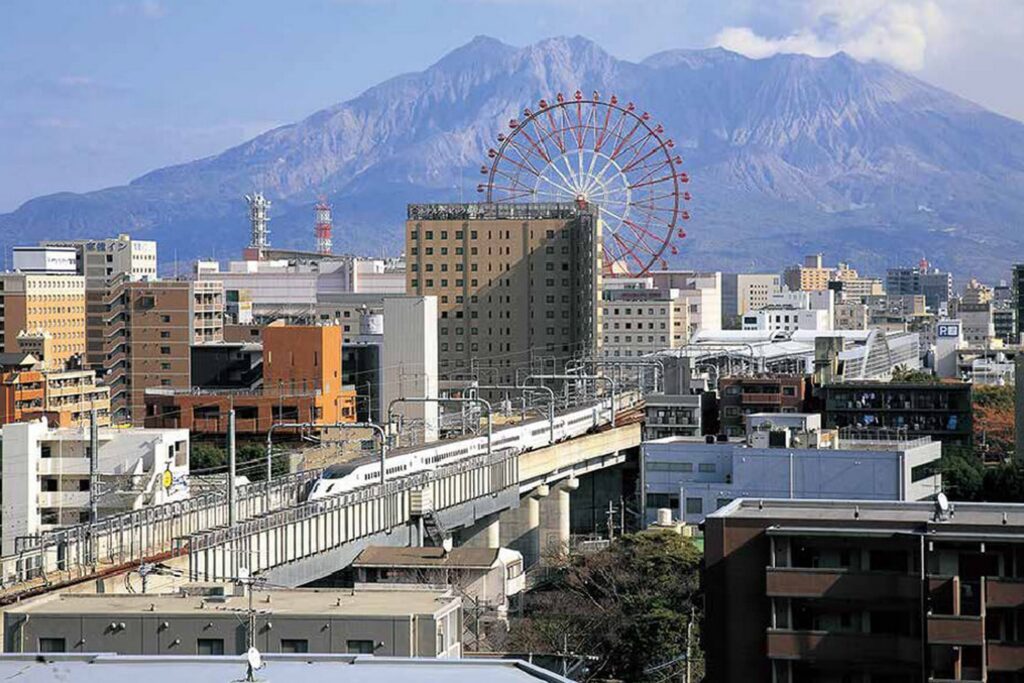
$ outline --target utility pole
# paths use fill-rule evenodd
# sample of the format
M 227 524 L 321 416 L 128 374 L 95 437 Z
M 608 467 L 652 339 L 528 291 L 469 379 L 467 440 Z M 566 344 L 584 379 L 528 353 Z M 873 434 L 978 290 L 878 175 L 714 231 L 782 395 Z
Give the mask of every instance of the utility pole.
M 90 409 L 90 427 L 89 490 L 90 522 L 94 524 L 98 521 L 98 434 L 97 412 L 95 408 Z
M 232 408 L 228 415 L 228 429 L 227 440 L 229 465 L 228 469 L 227 486 L 228 514 L 229 526 L 234 527 L 237 523 L 236 478 L 236 454 L 235 431 L 235 412 Z
M 607 528 L 609 541 L 614 540 L 614 535 L 615 525 L 614 521 L 615 513 L 613 503 L 609 501 L 607 514 Z

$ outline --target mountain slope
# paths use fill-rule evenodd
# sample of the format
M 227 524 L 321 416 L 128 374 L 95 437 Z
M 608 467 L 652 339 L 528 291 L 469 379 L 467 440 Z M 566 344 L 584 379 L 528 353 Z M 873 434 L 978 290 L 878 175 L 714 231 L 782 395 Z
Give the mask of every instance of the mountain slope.
M 7 247 L 32 235 L 55 237 L 108 234 L 119 230 L 160 240 L 161 260 L 237 253 L 248 239 L 243 193 L 260 188 L 273 200 L 272 243 L 305 249 L 312 246 L 312 206 L 318 194 L 327 194 L 335 206 L 337 251 L 398 250 L 406 202 L 477 200 L 478 170 L 497 131 L 523 108 L 559 91 L 612 92 L 650 112 L 676 141 L 692 178 L 693 218 L 676 262 L 724 268 L 778 268 L 808 251 L 825 251 L 875 273 L 892 264 L 914 262 L 922 255 L 961 274 L 997 275 L 1013 260 L 1024 260 L 1024 237 L 1018 227 L 1024 208 L 1024 126 L 883 65 L 859 63 L 842 53 L 824 60 L 789 54 L 756 61 L 720 49 L 663 51 L 638 64 L 617 60 L 584 38 L 553 38 L 520 49 L 480 36 L 420 73 L 398 76 L 295 124 L 277 128 L 215 156 L 151 172 L 123 186 L 80 195 L 66 193 L 37 198 L 0 218 L 0 243 Z

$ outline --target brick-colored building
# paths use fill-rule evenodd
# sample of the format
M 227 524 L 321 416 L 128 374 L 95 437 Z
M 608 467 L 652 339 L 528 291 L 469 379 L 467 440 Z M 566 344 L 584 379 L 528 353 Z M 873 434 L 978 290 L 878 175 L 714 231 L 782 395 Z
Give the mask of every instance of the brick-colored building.
M 122 277 L 113 279 L 108 288 L 89 293 L 89 325 L 103 327 L 102 341 L 89 343 L 89 361 L 111 388 L 111 403 L 116 419 L 142 426 L 145 414 L 145 391 L 150 388 L 189 390 L 191 386 L 191 345 L 202 343 L 215 343 L 223 340 L 223 291 L 218 282 L 162 281 L 132 281 Z
M 748 499 L 734 501 L 706 518 L 704 584 L 706 613 L 703 636 L 708 680 L 720 683 L 833 681 L 874 682 L 986 681 L 993 683 L 1020 681 L 1024 666 L 1024 506 L 958 503 L 944 509 L 935 504 L 862 501 L 805 501 Z
M 810 395 L 809 379 L 803 376 L 793 375 L 766 375 L 751 377 L 722 377 L 719 383 L 720 398 L 719 403 L 721 432 L 731 436 L 740 436 L 746 434 L 745 417 L 752 413 L 796 413 L 807 412 Z
M 46 273 L 35 274 L 23 273 L 2 273 L 0 277 L 0 333 L 3 351 L 9 353 L 20 352 L 18 333 L 43 331 L 50 335 L 50 358 L 41 359 L 49 369 L 62 369 L 69 359 L 75 356 L 82 356 L 86 350 L 85 327 L 86 322 L 85 279 L 78 275 Z
M 17 353 L 0 353 L 0 411 L 2 411 L 2 420 L 0 424 L 23 421 L 39 414 L 43 408 L 45 383 L 43 374 L 37 368 L 37 360 L 29 354 Z
M 600 224 L 595 212 L 571 204 L 491 204 L 409 205 L 406 227 L 407 293 L 438 296 L 438 358 L 440 378 L 454 378 L 472 373 L 474 367 L 493 367 L 495 371 L 487 376 L 500 383 L 514 381 L 516 368 L 546 367 L 548 373 L 574 354 L 596 355 L 600 347 L 600 317 L 601 251 Z
M 341 380 L 342 332 L 339 326 L 272 326 L 263 329 L 263 387 L 255 391 L 225 391 L 152 387 L 145 394 L 145 426 L 164 428 L 183 427 L 199 433 L 222 433 L 226 432 L 229 410 L 235 409 L 237 433 L 264 433 L 276 422 L 307 422 L 318 424 L 355 421 L 355 392 L 344 387 Z

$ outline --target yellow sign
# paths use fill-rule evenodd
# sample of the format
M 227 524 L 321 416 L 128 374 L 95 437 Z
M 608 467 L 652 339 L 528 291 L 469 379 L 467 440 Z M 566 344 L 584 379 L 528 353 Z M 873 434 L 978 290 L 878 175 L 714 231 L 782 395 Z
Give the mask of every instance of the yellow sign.
M 162 484 L 165 489 L 169 489 L 172 485 L 173 481 L 173 476 L 171 471 L 168 469 L 163 472 L 162 479 Z

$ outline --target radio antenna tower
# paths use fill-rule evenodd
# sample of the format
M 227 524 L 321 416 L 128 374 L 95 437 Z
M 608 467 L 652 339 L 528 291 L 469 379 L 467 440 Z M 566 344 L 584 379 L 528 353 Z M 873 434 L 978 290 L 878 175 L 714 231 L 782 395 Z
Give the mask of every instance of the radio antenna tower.
M 260 259 L 264 258 L 265 251 L 270 245 L 268 223 L 269 219 L 267 214 L 271 203 L 261 192 L 256 192 L 251 195 L 246 195 L 245 198 L 248 204 L 251 227 L 251 234 L 250 249 L 256 250 Z
M 327 202 L 325 197 L 321 196 L 319 201 L 315 206 L 315 231 L 316 249 L 317 253 L 324 255 L 330 255 L 332 252 L 332 214 L 331 207 Z

